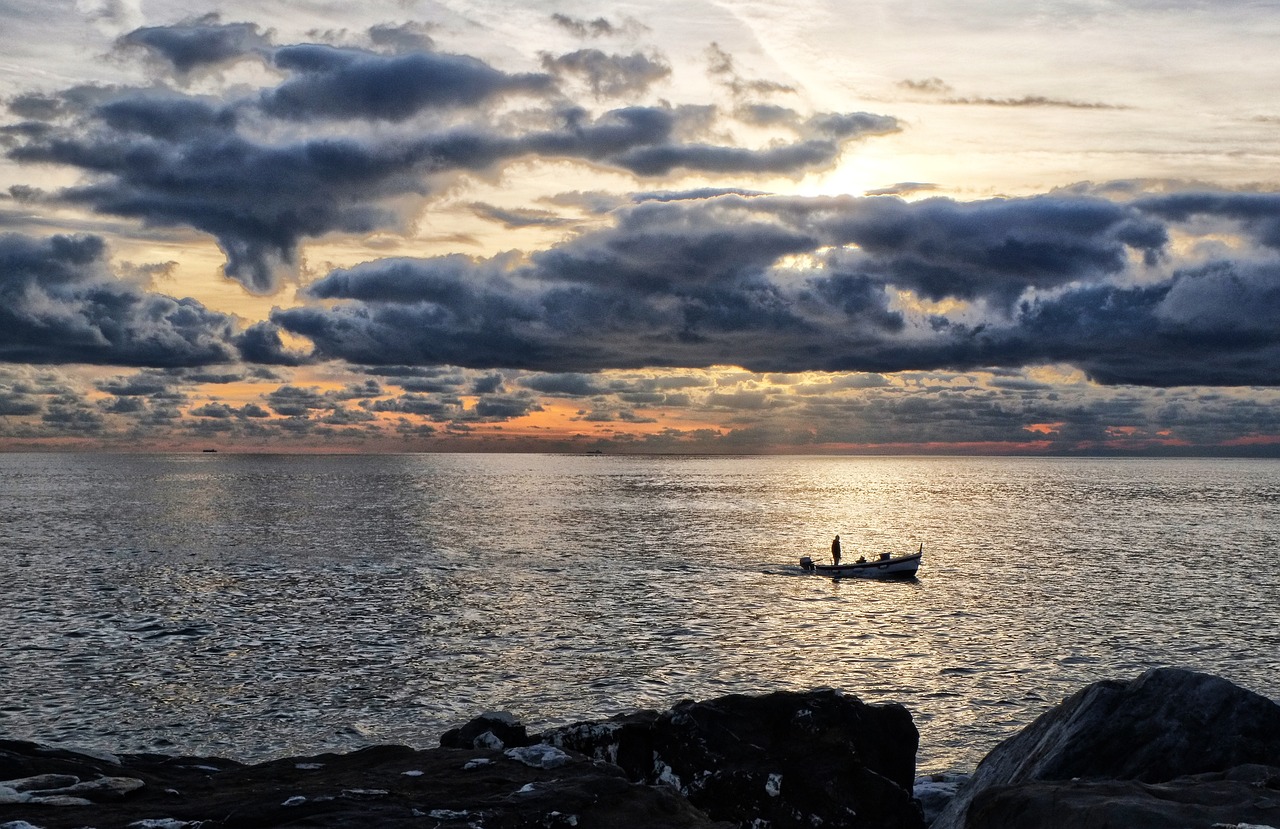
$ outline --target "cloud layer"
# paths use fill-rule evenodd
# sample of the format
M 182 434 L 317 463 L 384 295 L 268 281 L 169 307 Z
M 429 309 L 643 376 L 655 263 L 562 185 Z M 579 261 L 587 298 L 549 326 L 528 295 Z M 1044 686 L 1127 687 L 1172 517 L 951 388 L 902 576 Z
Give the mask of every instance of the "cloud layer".
M 1036 195 L 959 199 L 905 176 L 865 197 L 785 195 L 770 191 L 846 162 L 913 129 L 907 116 L 815 108 L 792 77 L 752 77 L 723 46 L 701 45 L 706 86 L 692 98 L 678 76 L 688 65 L 637 43 L 647 30 L 637 22 L 555 16 L 544 23 L 560 39 L 505 66 L 439 46 L 427 26 L 388 24 L 285 43 L 260 25 L 208 17 L 126 32 L 113 55 L 143 69 L 145 80 L 73 85 L 11 96 L 0 140 L 9 170 L 32 171 L 0 201 L 0 235 L 0 408 L 6 438 L 172 435 L 270 440 L 373 442 L 393 432 L 404 441 L 501 440 L 504 424 L 560 421 L 618 447 L 733 451 L 782 446 L 1028 446 L 1028 451 L 1102 449 L 1117 441 L 1149 447 L 1280 445 L 1280 193 L 1158 180 L 1082 184 Z M 122 262 L 120 247 L 191 238 L 192 229 L 216 242 L 233 287 L 270 298 L 244 319 L 183 296 L 173 263 Z M 365 263 L 336 269 L 303 257 L 317 240 L 352 246 L 432 223 L 445 204 L 464 218 L 452 239 L 502 229 L 504 253 L 384 257 L 370 242 Z M 1083 118 L 1128 116 L 1125 102 L 1088 102 L 1072 94 L 963 95 L 922 66 L 922 80 L 888 82 L 907 106 Z M 529 174 L 567 178 L 561 192 L 512 204 Z
M 1233 197 L 1179 194 L 1126 203 L 1071 195 L 979 201 L 721 196 L 640 204 L 618 212 L 616 225 L 523 258 L 384 260 L 333 273 L 307 288 L 312 298 L 342 302 L 277 311 L 272 322 L 313 342 L 319 358 L 371 364 L 451 365 L 584 372 L 652 366 L 697 367 L 734 365 L 760 372 L 957 370 L 1071 363 L 1102 384 L 1276 386 L 1280 320 L 1280 260 L 1270 248 L 1271 225 Z M 1237 235 L 1244 247 L 1230 256 L 1174 257 L 1170 238 L 1188 233 L 1190 218 Z
M 899 130 L 895 118 L 862 112 L 791 114 L 790 136 L 753 147 L 707 139 L 728 116 L 711 107 L 667 104 L 590 107 L 569 97 L 561 80 L 584 77 L 596 102 L 641 91 L 670 71 L 657 57 L 584 50 L 542 58 L 546 71 L 507 73 L 471 56 L 438 52 L 420 38 L 389 37 L 386 28 L 369 33 L 370 47 L 314 43 L 275 45 L 255 25 L 204 18 L 187 24 L 139 29 L 120 39 L 121 48 L 143 51 L 157 68 L 157 78 L 145 87 L 75 87 L 55 94 L 18 96 L 9 108 L 22 119 L 4 128 L 9 157 L 21 163 L 55 164 L 82 171 L 87 182 L 58 191 L 57 199 L 161 227 L 186 225 L 214 236 L 227 258 L 225 273 L 257 293 L 271 293 L 296 265 L 299 243 L 330 234 L 362 234 L 402 226 L 397 197 L 429 197 L 449 174 L 490 172 L 517 160 L 534 158 L 582 162 L 646 178 L 680 172 L 719 175 L 795 175 L 833 165 L 848 142 Z M 250 60 L 279 75 L 279 82 L 251 92 L 233 86 L 219 97 L 189 93 L 181 85 L 191 74 Z

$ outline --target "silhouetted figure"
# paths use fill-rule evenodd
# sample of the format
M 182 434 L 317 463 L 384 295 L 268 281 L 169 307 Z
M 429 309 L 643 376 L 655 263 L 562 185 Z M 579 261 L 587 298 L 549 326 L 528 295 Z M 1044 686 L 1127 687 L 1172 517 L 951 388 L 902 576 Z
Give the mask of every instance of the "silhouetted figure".
M 831 552 L 834 563 L 837 567 L 840 563 L 841 555 L 841 547 L 839 535 L 836 535 L 831 545 Z

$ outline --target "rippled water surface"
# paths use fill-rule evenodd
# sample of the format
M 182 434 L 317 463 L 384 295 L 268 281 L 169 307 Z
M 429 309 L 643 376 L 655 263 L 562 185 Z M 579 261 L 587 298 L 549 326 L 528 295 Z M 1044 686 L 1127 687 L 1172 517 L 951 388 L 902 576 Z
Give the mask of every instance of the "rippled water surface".
M 1279 698 L 1280 464 L 1274 461 L 1013 459 L 713 458 L 506 455 L 300 456 L 196 455 L 0 455 L 0 736 L 124 751 L 206 753 L 248 760 L 389 742 L 431 747 L 441 732 L 487 709 L 510 709 L 532 729 L 644 707 L 664 708 L 683 698 L 831 685 L 873 702 L 898 701 L 910 708 L 921 731 L 920 770 L 967 770 L 1000 740 L 1082 685 L 1100 678 L 1130 678 L 1151 665 L 1177 665 L 1219 674 L 1272 698 Z M 839 582 L 793 572 L 799 555 L 823 556 L 838 531 L 846 553 L 925 550 L 925 564 L 915 583 Z

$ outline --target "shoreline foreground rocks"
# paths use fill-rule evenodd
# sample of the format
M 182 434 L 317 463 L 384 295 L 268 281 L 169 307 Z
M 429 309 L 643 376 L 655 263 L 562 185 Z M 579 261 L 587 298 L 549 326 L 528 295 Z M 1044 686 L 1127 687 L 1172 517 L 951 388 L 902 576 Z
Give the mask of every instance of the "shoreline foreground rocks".
M 508 714 L 484 714 L 442 736 L 438 749 L 386 746 L 248 765 L 224 759 L 74 751 L 0 739 L 0 829 L 212 829 L 216 827 L 418 827 L 507 829 L 517 827 L 649 827 L 925 829 L 964 829 L 1115 826 L 1254 829 L 1280 826 L 1280 706 L 1217 677 L 1176 669 L 1155 669 L 1130 682 L 1105 681 L 1089 685 L 995 748 L 945 807 L 935 787 L 914 782 L 918 733 L 909 712 L 899 704 L 871 705 L 834 690 L 726 697 L 566 726 L 532 735 Z
M 932 826 L 936 829 L 987 829 L 1013 827 L 1164 829 L 1178 827 L 1280 826 L 1280 705 L 1213 675 L 1167 668 L 1150 670 L 1131 682 L 1101 681 L 1084 688 L 993 749 Z

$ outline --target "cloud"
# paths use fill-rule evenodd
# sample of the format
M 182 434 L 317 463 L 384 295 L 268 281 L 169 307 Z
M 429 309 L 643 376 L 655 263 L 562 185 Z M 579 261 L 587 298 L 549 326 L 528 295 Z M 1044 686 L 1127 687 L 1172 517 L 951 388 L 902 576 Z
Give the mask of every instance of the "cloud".
M 61 191 L 64 200 L 90 206 L 99 212 L 137 218 L 156 226 L 190 226 L 214 235 L 227 257 L 226 272 L 256 291 L 269 292 L 277 286 L 281 268 L 295 265 L 298 239 L 335 231 L 367 232 L 396 223 L 395 213 L 377 206 L 377 198 L 420 189 L 417 183 L 403 180 L 419 159 L 405 157 L 399 149 L 370 147 L 351 140 L 318 141 L 272 146 L 249 141 L 228 130 L 216 129 L 217 117 L 206 108 L 195 107 L 207 131 L 190 126 L 178 135 L 139 135 L 130 131 L 72 133 L 15 149 L 10 155 L 20 160 L 60 163 L 96 172 L 97 181 Z M 175 107 L 191 110 L 191 101 L 151 102 L 146 107 L 156 115 L 151 126 L 166 124 L 163 114 Z
M 221 23 L 219 15 L 211 14 L 183 24 L 139 28 L 121 37 L 116 44 L 123 49 L 140 49 L 171 67 L 182 76 L 199 69 L 225 66 L 270 48 L 269 38 L 253 23 Z
M 1027 289 L 1050 289 L 1081 280 L 1094 280 L 1124 272 L 1134 251 L 1152 263 L 1168 242 L 1166 227 L 1128 207 L 1105 200 L 1042 196 L 963 202 L 935 197 L 910 204 L 890 197 L 845 202 L 826 216 L 815 214 L 821 228 L 834 244 L 858 246 L 852 260 L 894 286 L 908 288 L 931 300 L 984 300 L 1007 310 Z M 792 202 L 794 208 L 810 208 L 804 202 Z
M 15 383 L 9 378 L 0 375 L 0 416 L 23 416 L 37 414 L 43 411 L 43 402 L 34 394 L 31 386 L 25 383 Z
M 430 35 L 431 27 L 426 24 L 411 22 L 402 24 L 381 24 L 370 27 L 368 33 L 371 42 L 376 46 L 388 48 L 396 52 L 405 52 L 434 49 L 435 45 Z
M 1132 108 L 1126 105 L 1055 98 L 1038 95 L 1027 95 L 1018 98 L 977 97 L 953 97 L 942 100 L 943 104 L 1009 107 L 1041 107 L 1098 110 L 1123 110 Z
M 639 203 L 647 201 L 656 201 L 663 202 L 711 199 L 729 195 L 736 195 L 746 197 L 769 195 L 765 192 L 738 188 L 700 188 L 694 190 L 672 191 L 647 191 L 631 193 L 629 200 L 633 203 Z M 618 206 L 615 202 L 614 207 Z
M 140 372 L 131 376 L 122 376 L 100 381 L 95 385 L 99 390 L 119 397 L 158 396 L 166 396 L 181 397 L 170 392 L 171 388 L 181 383 L 182 377 L 165 372 L 151 370 Z
M 333 410 L 337 404 L 333 399 L 314 388 L 303 388 L 285 384 L 264 397 L 271 409 L 280 415 L 288 417 L 304 417 L 314 410 Z
M 796 92 L 795 88 L 789 84 L 765 79 L 746 78 L 739 72 L 734 57 L 717 43 L 713 42 L 707 49 L 708 73 L 712 79 L 724 85 L 735 97 L 740 99 L 765 97 Z
M 40 419 L 43 424 L 59 433 L 81 435 L 95 435 L 101 433 L 105 426 L 104 416 L 82 398 L 68 394 L 50 399 Z
M 548 73 L 506 73 L 476 58 L 418 48 L 391 54 L 323 44 L 268 45 L 252 26 L 204 19 L 193 23 L 139 30 L 124 39 L 164 56 L 177 67 L 198 68 L 252 53 L 286 74 L 282 80 L 255 92 L 233 85 L 220 94 L 194 94 L 164 87 L 73 87 L 58 93 L 18 96 L 10 110 L 24 121 L 2 127 L 9 158 L 20 163 L 58 165 L 83 172 L 83 182 L 41 197 L 88 207 L 99 213 L 135 219 L 150 227 L 189 227 L 212 235 L 226 257 L 224 273 L 255 293 L 272 293 L 296 270 L 300 243 L 332 234 L 363 234 L 404 227 L 454 174 L 489 173 L 523 160 L 578 161 L 644 178 L 688 174 L 719 176 L 795 176 L 835 164 L 849 143 L 901 129 L 893 117 L 860 112 L 787 115 L 793 135 L 756 148 L 698 140 L 728 116 L 709 106 L 658 104 L 593 112 L 562 97 Z M 632 90 L 667 71 L 655 57 L 604 55 L 586 50 L 552 62 L 560 73 L 583 73 L 602 89 Z M 494 105 L 512 93 L 529 97 L 519 118 L 499 115 Z M 402 50 L 409 43 L 391 37 Z
M 573 17 L 560 13 L 555 13 L 550 17 L 555 24 L 577 36 L 595 38 L 625 34 L 629 35 L 648 30 L 646 26 L 633 19 L 629 18 L 621 25 L 617 25 L 602 16 L 589 20 Z
M 598 370 L 729 365 L 773 372 L 959 370 L 1070 363 L 1102 383 L 1146 385 L 1280 385 L 1276 348 L 1280 338 L 1280 265 L 1264 251 L 1240 260 L 1169 267 L 1171 226 L 1155 218 L 1153 204 L 1074 196 L 1047 196 L 967 202 L 936 198 L 910 203 L 894 198 L 723 196 L 703 200 L 647 201 L 619 211 L 616 224 L 525 257 L 384 260 L 332 273 L 309 288 L 311 296 L 337 305 L 279 310 L 273 323 L 314 343 L 318 359 L 409 365 L 450 364 L 479 369 L 521 368 L 564 379 L 522 380 L 527 389 L 583 396 L 601 391 L 582 378 Z M 1247 219 L 1263 245 L 1265 202 L 1225 200 L 1217 213 Z
M 865 196 L 905 196 L 938 189 L 937 184 L 916 182 L 899 182 L 887 187 L 866 191 Z
M 580 77 L 596 96 L 636 95 L 645 92 L 654 84 L 671 76 L 671 66 L 658 56 L 648 56 L 638 52 L 627 55 L 608 54 L 596 49 L 583 49 L 557 56 L 544 54 L 542 58 L 543 69 L 560 77 Z
M 932 94 L 945 94 L 951 92 L 954 88 L 937 76 L 921 79 L 905 79 L 898 82 L 898 86 L 909 91 Z
M 254 363 L 284 366 L 296 366 L 305 364 L 308 360 L 307 355 L 293 352 L 286 348 L 281 337 L 279 328 L 270 322 L 262 322 L 253 325 L 236 336 L 233 341 L 244 360 Z
M 567 374 L 539 374 L 526 377 L 521 380 L 521 385 L 538 392 L 553 396 L 576 397 L 589 397 L 608 393 L 609 389 L 593 376 L 579 373 Z
M 554 227 L 572 224 L 571 220 L 546 210 L 526 208 L 502 208 L 486 203 L 477 202 L 470 205 L 472 212 L 478 217 L 499 223 L 508 229 L 517 229 L 527 227 Z
M 179 299 L 143 292 L 112 277 L 107 267 L 105 242 L 96 236 L 51 236 L 43 239 L 8 233 L 0 236 L 0 355 L 5 361 L 36 363 L 80 363 L 164 367 L 196 366 L 235 360 L 235 353 L 229 344 L 234 328 L 233 320 L 190 299 Z
M 1183 191 L 1135 198 L 1134 205 L 1145 213 L 1166 220 L 1185 224 L 1195 221 L 1214 223 L 1228 231 L 1241 230 L 1258 243 L 1272 250 L 1280 250 L 1280 193 L 1249 193 L 1196 190 Z
M 396 398 L 375 401 L 370 407 L 373 412 L 396 413 L 414 415 L 437 421 L 448 421 L 458 416 L 462 408 L 461 400 L 456 398 L 450 400 L 430 397 L 410 392 Z
M 316 118 L 363 119 L 402 122 L 426 110 L 478 106 L 501 95 L 518 92 L 547 93 L 553 81 L 549 75 L 533 73 L 510 75 L 470 56 L 418 51 L 387 56 L 353 49 L 314 44 L 279 47 L 273 53 L 273 64 L 292 76 L 263 95 L 261 106 L 267 114 L 291 120 L 308 120 Z
M 504 395 L 490 394 L 479 399 L 472 408 L 458 413 L 454 420 L 461 423 L 488 422 L 500 422 L 522 417 L 534 412 L 542 411 L 542 407 L 533 396 L 525 395 Z

